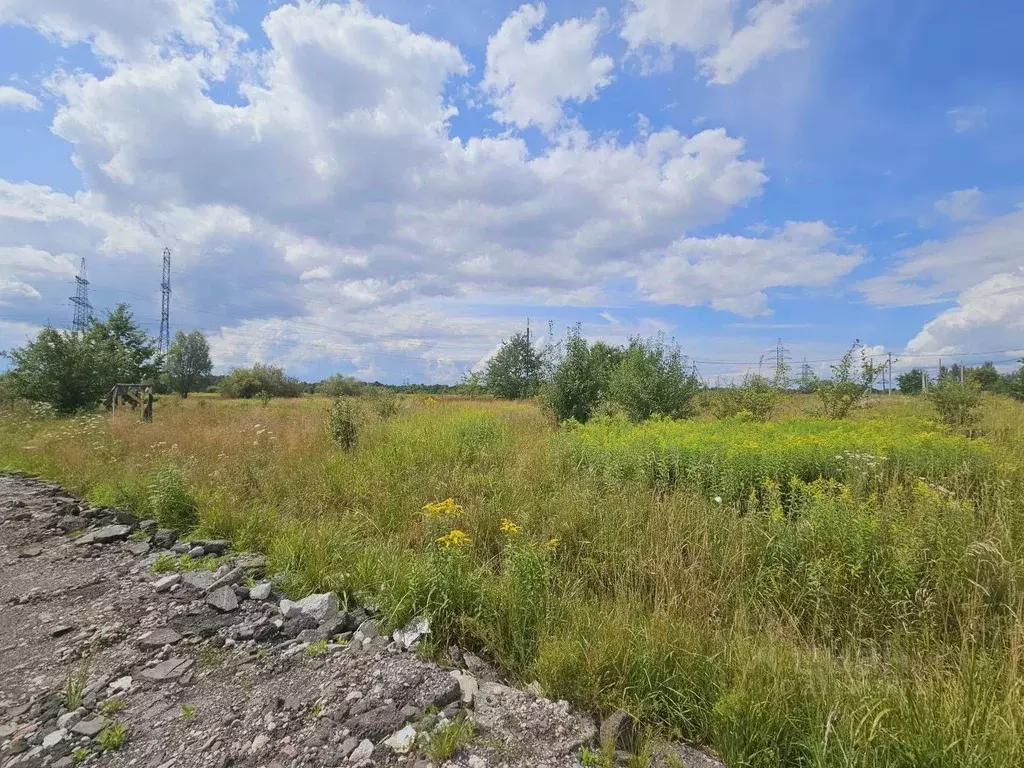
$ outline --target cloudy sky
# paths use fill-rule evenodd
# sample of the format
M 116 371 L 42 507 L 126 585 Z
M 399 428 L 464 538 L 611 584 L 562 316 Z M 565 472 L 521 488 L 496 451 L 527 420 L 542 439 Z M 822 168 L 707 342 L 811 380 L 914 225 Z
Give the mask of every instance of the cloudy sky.
M 69 325 L 78 259 L 86 257 L 92 302 L 99 311 L 125 300 L 154 335 L 159 323 L 161 250 L 173 250 L 172 328 L 208 332 L 218 369 L 264 360 L 308 379 L 338 371 L 391 381 L 454 381 L 527 321 L 540 333 L 581 321 L 588 336 L 617 340 L 660 332 L 675 337 L 708 379 L 749 368 L 782 337 L 795 362 L 835 359 L 854 338 L 908 362 L 1012 358 L 1024 345 L 1024 70 L 1019 48 L 1024 6 L 1019 0 L 608 0 L 552 0 L 524 5 L 506 0 L 380 0 L 283 3 L 263 0 L 0 0 L 0 350 L 21 343 L 42 324 Z

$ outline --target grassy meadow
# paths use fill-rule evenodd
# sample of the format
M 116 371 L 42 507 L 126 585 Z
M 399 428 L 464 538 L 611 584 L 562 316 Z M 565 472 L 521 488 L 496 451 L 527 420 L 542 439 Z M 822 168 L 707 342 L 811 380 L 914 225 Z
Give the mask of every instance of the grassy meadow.
M 341 451 L 330 439 L 327 398 L 257 402 L 163 396 L 152 425 L 131 415 L 38 419 L 22 408 L 0 411 L 0 469 L 29 471 L 56 479 L 98 504 L 130 506 L 141 514 L 232 539 L 238 547 L 263 551 L 295 594 L 326 589 L 378 603 L 394 626 L 422 612 L 432 616 L 432 642 L 440 652 L 453 641 L 480 652 L 526 683 L 537 679 L 547 694 L 598 712 L 623 706 L 659 734 L 712 748 L 729 766 L 1024 766 L 1024 408 L 1005 398 L 988 398 L 980 438 L 959 437 L 938 426 L 926 400 L 877 396 L 847 421 L 815 419 L 813 399 L 793 395 L 767 425 L 709 418 L 635 425 L 608 419 L 560 428 L 536 404 L 407 397 L 389 418 L 362 401 L 356 449 Z

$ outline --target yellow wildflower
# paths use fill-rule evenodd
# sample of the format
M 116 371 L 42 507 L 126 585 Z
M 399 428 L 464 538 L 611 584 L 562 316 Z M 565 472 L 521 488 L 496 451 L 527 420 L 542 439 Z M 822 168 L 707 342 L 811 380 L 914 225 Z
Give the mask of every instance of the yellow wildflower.
M 424 504 L 423 511 L 426 516 L 431 518 L 452 517 L 459 515 L 462 511 L 462 507 L 455 502 L 453 498 L 450 497 L 442 501 Z
M 501 520 L 501 529 L 505 534 L 512 535 L 517 535 L 521 533 L 521 527 L 509 519 L 505 518 Z
M 437 538 L 435 542 L 444 548 L 457 547 L 469 544 L 471 539 L 466 533 L 458 529 L 453 529 L 447 535 Z
M 559 545 L 560 541 L 558 537 L 551 537 L 547 543 L 547 548 L 553 552 Z

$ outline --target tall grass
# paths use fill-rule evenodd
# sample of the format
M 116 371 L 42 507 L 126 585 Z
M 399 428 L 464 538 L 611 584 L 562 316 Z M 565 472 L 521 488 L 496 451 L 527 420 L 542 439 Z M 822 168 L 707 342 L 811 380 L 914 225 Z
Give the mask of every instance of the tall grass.
M 884 423 L 866 417 L 838 427 L 800 418 L 772 425 L 702 422 L 632 426 L 600 424 L 562 434 L 532 405 L 406 400 L 393 416 L 364 403 L 357 448 L 344 452 L 330 438 L 328 400 L 258 403 L 163 399 L 150 426 L 129 419 L 40 421 L 12 414 L 0 428 L 0 467 L 41 472 L 106 503 L 130 504 L 150 516 L 165 499 L 194 501 L 200 531 L 232 538 L 239 546 L 264 551 L 295 594 L 327 588 L 380 603 L 392 625 L 429 612 L 437 643 L 458 642 L 485 654 L 524 680 L 538 679 L 547 692 L 595 710 L 621 706 L 664 733 L 714 747 L 731 766 L 999 766 L 1024 764 L 1024 690 L 1020 662 L 1024 639 L 1024 516 L 1017 455 L 1024 442 L 1024 416 L 1010 402 L 989 403 L 982 423 L 993 439 L 967 442 L 922 421 L 921 405 L 898 398 L 871 406 Z M 650 446 L 672 458 L 675 475 L 645 474 Z M 876 456 L 866 473 L 836 455 Z M 162 494 L 153 494 L 154 472 L 173 465 Z M 424 512 L 424 503 L 453 498 L 442 513 Z

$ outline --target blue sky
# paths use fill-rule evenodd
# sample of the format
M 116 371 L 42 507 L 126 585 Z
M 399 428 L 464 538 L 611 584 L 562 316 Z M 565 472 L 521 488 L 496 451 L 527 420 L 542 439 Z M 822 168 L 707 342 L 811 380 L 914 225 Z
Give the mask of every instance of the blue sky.
M 741 375 L 781 338 L 797 363 L 806 358 L 823 371 L 855 338 L 904 367 L 947 359 L 1010 361 L 1024 350 L 1024 62 L 1017 51 L 1024 6 L 1012 0 L 868 2 L 853 0 L 553 0 L 543 3 L 370 0 L 360 3 L 152 0 L 126 6 L 118 0 L 0 0 L 0 349 L 23 343 L 41 324 L 69 324 L 75 271 L 85 256 L 96 309 L 126 300 L 155 334 L 159 313 L 160 254 L 165 245 L 174 252 L 172 326 L 207 331 L 219 370 L 263 360 L 310 379 L 338 371 L 385 380 L 455 381 L 530 318 L 535 329 L 583 322 L 585 334 L 615 341 L 661 332 L 674 337 L 709 379 Z

